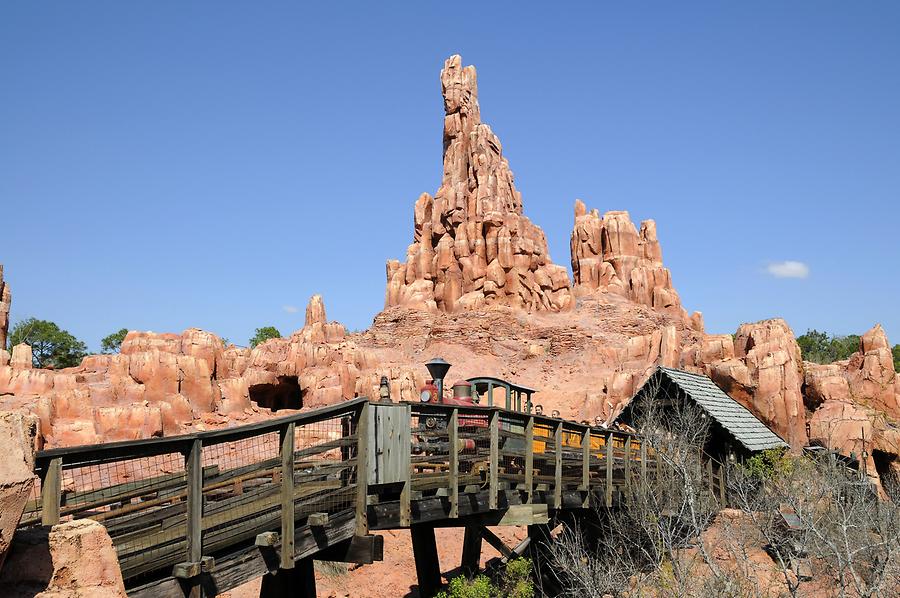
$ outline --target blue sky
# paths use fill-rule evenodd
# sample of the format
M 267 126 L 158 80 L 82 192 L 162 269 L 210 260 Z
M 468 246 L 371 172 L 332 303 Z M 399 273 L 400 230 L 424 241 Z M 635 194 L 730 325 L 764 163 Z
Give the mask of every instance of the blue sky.
M 798 334 L 811 327 L 854 334 L 882 321 L 893 343 L 900 342 L 900 241 L 900 3 L 801 2 L 457 3 L 417 2 L 406 6 L 340 3 L 6 3 L 0 10 L 0 259 L 13 292 L 13 321 L 30 316 L 52 319 L 98 349 L 100 338 L 122 327 L 172 332 L 196 325 L 244 344 L 257 326 L 275 324 L 284 334 L 301 326 L 308 296 L 323 293 L 330 318 L 364 329 L 384 304 L 384 260 L 403 256 L 412 236 L 412 204 L 422 191 L 435 192 L 440 181 L 442 112 L 438 74 L 445 57 L 457 52 L 478 69 L 482 116 L 501 138 L 529 216 L 547 232 L 554 261 L 568 265 L 574 199 L 601 210 L 628 209 L 634 219 L 655 218 L 667 264 L 687 309 L 704 311 L 709 332 L 732 332 L 742 322 L 782 315 Z

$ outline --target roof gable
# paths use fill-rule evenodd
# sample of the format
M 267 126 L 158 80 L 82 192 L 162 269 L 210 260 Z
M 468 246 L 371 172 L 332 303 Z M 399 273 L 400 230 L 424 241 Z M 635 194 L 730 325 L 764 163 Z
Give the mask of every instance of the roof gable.
M 654 375 L 664 376 L 695 402 L 713 419 L 747 449 L 753 452 L 776 448 L 788 447 L 787 443 L 777 435 L 749 410 L 729 396 L 707 376 L 669 368 L 659 367 Z

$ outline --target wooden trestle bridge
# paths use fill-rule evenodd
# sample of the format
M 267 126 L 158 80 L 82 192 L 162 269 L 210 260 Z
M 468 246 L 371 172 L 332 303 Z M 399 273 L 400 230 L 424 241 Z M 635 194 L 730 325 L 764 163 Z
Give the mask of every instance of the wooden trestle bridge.
M 105 525 L 114 543 L 129 597 L 214 596 L 263 575 L 262 596 L 314 596 L 313 560 L 369 563 L 381 559 L 382 539 L 373 531 L 402 528 L 411 529 L 420 593 L 428 596 L 441 586 L 434 527 L 464 526 L 463 568 L 477 568 L 483 538 L 508 557 L 514 554 L 484 526 L 528 525 L 537 530 L 562 515 L 585 513 L 592 503 L 611 508 L 618 506 L 630 481 L 659 466 L 659 457 L 639 436 L 496 407 L 380 403 L 357 399 L 329 407 L 235 428 L 173 437 L 39 451 L 35 469 L 41 480 L 39 493 L 27 508 L 21 525 L 49 525 L 75 518 L 91 518 Z M 721 470 L 710 468 L 710 490 L 717 496 L 725 492 Z

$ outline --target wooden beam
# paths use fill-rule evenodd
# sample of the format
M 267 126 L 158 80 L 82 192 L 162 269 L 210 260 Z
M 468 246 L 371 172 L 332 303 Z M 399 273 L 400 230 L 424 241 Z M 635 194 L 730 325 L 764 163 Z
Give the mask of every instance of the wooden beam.
M 723 508 L 726 506 L 726 484 L 725 467 L 725 463 L 720 464 L 719 471 L 719 489 L 720 507 Z
M 197 437 L 191 444 L 188 452 L 185 456 L 185 467 L 187 484 L 186 559 L 188 563 L 199 563 L 203 555 L 202 536 L 202 520 L 203 500 L 202 489 L 203 481 L 202 458 L 202 441 Z M 193 583 L 190 588 L 190 598 L 200 598 L 203 594 L 202 589 L 199 584 Z
M 370 564 L 374 562 L 383 560 L 383 552 L 384 540 L 382 536 L 376 535 L 369 535 L 365 536 L 355 536 L 332 546 L 316 554 L 314 560 L 360 564 Z
M 640 443 L 640 461 L 642 485 L 646 485 L 648 483 L 647 476 L 647 460 L 648 456 L 647 445 L 647 441 L 646 437 L 642 437 Z
M 449 488 L 450 492 L 449 497 L 450 507 L 449 518 L 457 518 L 459 515 L 459 441 L 458 418 L 458 408 L 452 408 L 448 424 L 449 444 Z
M 308 557 L 297 562 L 295 567 L 288 569 L 280 569 L 273 573 L 266 574 L 263 578 L 259 594 L 260 598 L 316 598 L 316 586 L 314 568 L 314 563 L 312 557 Z
M 328 513 L 320 512 L 316 512 L 308 515 L 307 520 L 307 524 L 311 527 L 322 527 L 328 523 L 329 519 Z
M 356 508 L 355 512 L 356 522 L 356 535 L 368 535 L 367 507 L 368 485 L 368 461 L 370 457 L 368 444 L 369 404 L 364 402 L 357 413 L 357 466 L 356 470 L 357 482 Z
M 499 410 L 495 410 L 491 412 L 489 420 L 490 436 L 489 477 L 489 501 L 490 509 L 497 509 L 498 490 L 499 454 Z
M 404 408 L 405 441 L 404 452 L 401 458 L 403 468 L 401 472 L 403 485 L 400 496 L 400 525 L 407 528 L 411 523 L 411 496 L 412 492 L 411 471 L 412 467 L 411 460 L 411 440 L 410 436 L 411 412 L 411 405 L 407 404 L 403 406 Z
M 481 532 L 482 536 L 486 541 L 506 558 L 508 559 L 514 556 L 513 550 L 506 546 L 504 542 L 489 529 L 487 527 L 481 526 Z
M 434 527 L 429 525 L 412 525 L 410 530 L 418 584 L 419 595 L 423 598 L 431 598 L 441 589 L 441 575 L 435 536 Z
M 533 478 L 534 456 L 534 416 L 528 416 L 525 431 L 525 480 L 526 502 L 531 504 L 533 497 Z
M 50 460 L 46 468 L 43 472 L 43 477 L 41 481 L 41 521 L 42 525 L 49 526 L 56 525 L 60 519 L 61 492 L 62 472 L 62 457 L 57 457 Z
M 605 437 L 606 439 L 606 475 L 605 502 L 607 507 L 612 507 L 613 493 L 613 466 L 614 460 L 613 437 L 613 432 L 608 432 Z
M 632 482 L 631 478 L 632 454 L 632 436 L 627 436 L 625 443 L 624 458 L 625 462 L 624 464 L 625 476 L 626 500 L 631 500 L 631 496 Z
M 294 561 L 293 557 L 294 549 L 295 509 L 294 500 L 294 453 L 295 425 L 292 421 L 280 430 L 281 449 L 281 542 L 282 546 L 280 562 L 280 569 L 289 569 L 294 568 Z
M 555 469 L 554 492 L 554 508 L 559 510 L 562 506 L 562 491 L 563 455 L 563 423 L 560 421 L 555 424 Z
M 480 564 L 482 544 L 481 526 L 474 524 L 466 525 L 463 541 L 461 563 L 461 567 L 463 571 L 467 576 L 471 576 L 478 572 L 480 568 Z
M 584 496 L 582 506 L 587 509 L 590 505 L 590 459 L 591 437 L 591 429 L 587 428 L 582 434 L 581 442 L 582 474 L 581 490 L 584 492 Z

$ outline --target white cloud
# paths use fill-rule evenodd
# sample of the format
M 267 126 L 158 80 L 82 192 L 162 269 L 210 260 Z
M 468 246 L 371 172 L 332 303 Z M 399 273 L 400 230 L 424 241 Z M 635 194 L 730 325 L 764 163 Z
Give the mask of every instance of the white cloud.
M 283 305 L 283 310 L 287 313 L 291 314 L 299 312 L 299 308 L 295 306 L 291 305 Z
M 767 272 L 771 275 L 777 278 L 797 278 L 802 279 L 808 277 L 810 271 L 808 265 L 802 262 L 789 260 L 785 261 L 772 263 L 767 266 Z

